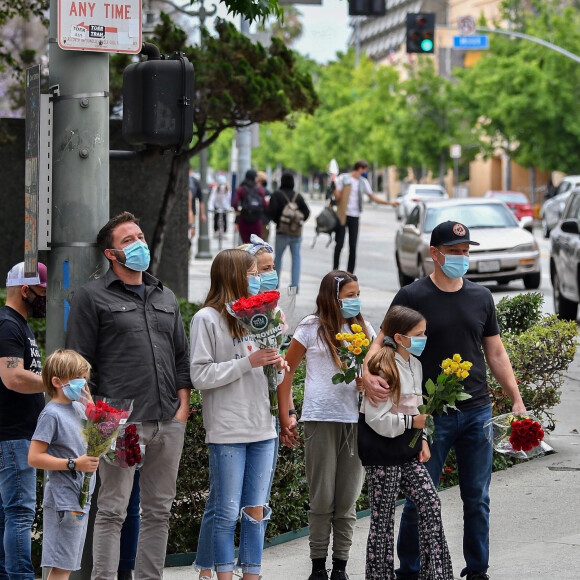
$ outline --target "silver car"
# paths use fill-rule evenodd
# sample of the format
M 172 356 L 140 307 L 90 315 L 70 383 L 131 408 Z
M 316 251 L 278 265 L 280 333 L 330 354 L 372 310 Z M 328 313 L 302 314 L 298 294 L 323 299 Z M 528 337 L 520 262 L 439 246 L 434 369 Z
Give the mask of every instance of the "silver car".
M 541 209 L 540 215 L 543 234 L 545 238 L 549 237 L 551 232 L 560 220 L 569 196 L 573 189 L 580 184 L 580 175 L 571 175 L 565 177 L 558 185 L 554 196 L 545 201 Z
M 410 184 L 404 194 L 398 196 L 397 200 L 399 204 L 396 209 L 396 215 L 398 220 L 406 220 L 418 201 L 433 199 L 447 199 L 448 195 L 444 188 L 440 185 L 436 184 Z
M 399 280 L 401 286 L 407 285 L 416 279 L 433 273 L 434 267 L 429 251 L 431 232 L 436 225 L 447 220 L 458 221 L 470 228 L 471 238 L 481 244 L 470 248 L 469 269 L 465 277 L 474 281 L 495 281 L 503 285 L 512 280 L 522 279 L 526 289 L 538 289 L 541 281 L 540 252 L 538 245 L 533 235 L 521 226 L 505 203 L 497 200 L 477 198 L 419 202 L 412 211 L 405 224 L 400 227 L 396 235 L 395 249 Z

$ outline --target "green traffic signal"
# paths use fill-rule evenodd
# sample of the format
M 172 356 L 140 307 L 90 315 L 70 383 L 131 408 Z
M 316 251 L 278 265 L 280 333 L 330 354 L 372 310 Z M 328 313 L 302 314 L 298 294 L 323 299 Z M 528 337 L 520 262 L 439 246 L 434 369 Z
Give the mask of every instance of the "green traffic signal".
M 433 49 L 433 41 L 430 39 L 423 39 L 421 42 L 421 47 L 422 51 L 427 52 L 431 52 Z

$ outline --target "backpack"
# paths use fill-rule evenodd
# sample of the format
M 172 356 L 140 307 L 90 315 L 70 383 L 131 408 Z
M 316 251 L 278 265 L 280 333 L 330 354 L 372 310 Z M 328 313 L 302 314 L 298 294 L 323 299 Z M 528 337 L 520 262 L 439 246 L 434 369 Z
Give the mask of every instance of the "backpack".
M 336 230 L 339 224 L 339 220 L 335 210 L 330 205 L 325 207 L 324 207 L 320 214 L 316 217 L 316 234 L 311 247 L 314 247 L 317 238 L 320 233 L 325 233 L 330 235 L 329 240 L 326 247 L 328 247 L 332 241 L 332 235 Z
M 281 192 L 287 202 L 281 213 L 277 227 L 277 232 L 283 234 L 294 236 L 300 236 L 302 233 L 302 228 L 304 221 L 304 216 L 303 212 L 299 210 L 296 200 L 298 194 L 295 193 L 291 200 L 285 194 Z
M 254 189 L 246 189 L 246 194 L 243 199 L 242 203 L 240 216 L 242 220 L 248 223 L 254 223 L 258 221 L 262 218 L 264 202 L 263 197 Z

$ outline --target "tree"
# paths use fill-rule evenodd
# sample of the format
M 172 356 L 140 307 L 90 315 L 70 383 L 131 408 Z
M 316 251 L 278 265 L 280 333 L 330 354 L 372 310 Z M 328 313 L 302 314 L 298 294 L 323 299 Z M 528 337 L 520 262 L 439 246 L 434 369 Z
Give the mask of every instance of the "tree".
M 155 275 L 160 261 L 164 240 L 166 224 L 178 194 L 185 195 L 187 190 L 187 169 L 190 158 L 214 143 L 222 132 L 227 129 L 247 126 L 253 123 L 266 123 L 285 119 L 292 111 L 314 112 L 319 102 L 310 77 L 297 68 L 295 54 L 277 39 L 272 39 L 272 44 L 267 50 L 260 44 L 255 44 L 247 37 L 239 33 L 231 23 L 217 18 L 215 26 L 217 36 L 211 36 L 205 29 L 202 33 L 202 43 L 197 47 L 187 46 L 185 33 L 172 22 L 167 15 L 162 14 L 161 23 L 155 30 L 155 36 L 152 40 L 166 54 L 181 50 L 195 66 L 195 106 L 194 137 L 190 148 L 182 153 L 174 156 L 160 213 L 151 244 L 151 273 Z M 112 60 L 115 66 L 115 72 L 111 74 L 111 104 L 113 108 L 120 95 L 120 77 L 128 61 L 122 54 Z

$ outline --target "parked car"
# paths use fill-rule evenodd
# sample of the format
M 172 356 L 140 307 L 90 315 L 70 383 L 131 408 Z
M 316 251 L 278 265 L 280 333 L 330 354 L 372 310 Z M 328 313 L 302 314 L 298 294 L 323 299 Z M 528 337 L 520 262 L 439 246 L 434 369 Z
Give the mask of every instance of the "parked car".
M 405 220 L 410 214 L 417 202 L 434 198 L 439 199 L 446 199 L 449 197 L 443 186 L 436 184 L 410 184 L 407 190 L 404 194 L 398 196 L 397 200 L 399 204 L 396 209 L 397 220 Z
M 553 289 L 553 298 L 555 312 L 561 319 L 576 320 L 580 298 L 580 187 L 576 187 L 570 193 L 561 220 L 553 229 L 550 236 L 551 255 L 550 260 L 550 276 Z
M 576 185 L 580 185 L 580 175 L 571 175 L 565 177 L 559 184 L 556 189 L 554 196 L 545 201 L 541 209 L 540 214 L 543 234 L 545 238 L 549 237 L 551 232 L 558 223 L 560 219 L 568 198 L 572 190 Z
M 395 247 L 395 255 L 400 285 L 405 286 L 415 279 L 433 273 L 434 267 L 429 251 L 431 232 L 436 225 L 447 220 L 459 221 L 471 229 L 471 238 L 481 244 L 470 248 L 469 268 L 465 278 L 475 281 L 495 281 L 501 285 L 517 279 L 522 279 L 526 289 L 538 289 L 541 281 L 540 252 L 538 245 L 532 233 L 521 226 L 505 203 L 498 200 L 479 198 L 464 198 L 435 201 L 419 202 L 412 211 L 405 224 L 400 227 L 396 234 Z
M 528 229 L 533 227 L 534 212 L 531 204 L 527 196 L 523 192 L 490 190 L 485 193 L 483 197 L 486 198 L 498 199 L 504 202 L 508 206 L 522 226 Z

